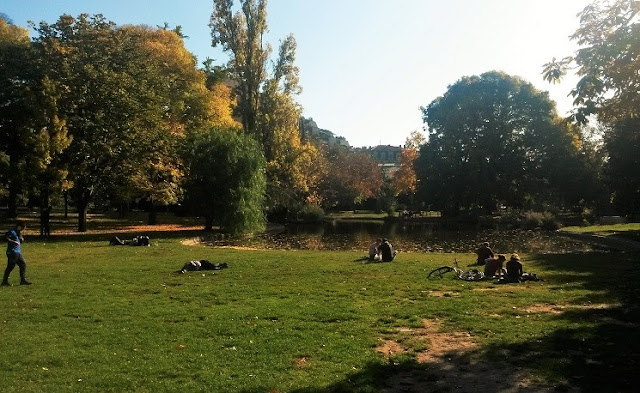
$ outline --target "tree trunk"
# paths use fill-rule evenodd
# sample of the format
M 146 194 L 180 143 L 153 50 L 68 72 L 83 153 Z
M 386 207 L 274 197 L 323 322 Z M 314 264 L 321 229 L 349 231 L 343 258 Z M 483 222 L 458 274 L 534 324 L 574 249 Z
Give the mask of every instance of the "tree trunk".
M 77 207 L 78 211 L 78 232 L 86 232 L 87 230 L 87 221 L 88 201 L 84 201 L 79 202 Z
M 206 215 L 205 218 L 205 225 L 204 230 L 209 232 L 213 231 L 213 217 L 210 215 Z
M 155 205 L 152 200 L 151 205 L 151 206 L 148 218 L 148 224 L 151 225 L 156 225 L 157 223 L 157 209 L 156 205 Z
M 50 215 L 49 198 L 49 194 L 48 190 L 44 189 L 41 192 L 40 220 L 40 237 L 48 237 L 50 233 Z
M 17 159 L 13 156 L 9 156 L 9 188 L 8 203 L 7 218 L 14 218 L 18 216 L 18 208 L 17 203 L 18 195 L 20 187 L 19 181 L 18 166 Z
M 65 220 L 68 219 L 68 191 L 64 191 L 64 218 Z

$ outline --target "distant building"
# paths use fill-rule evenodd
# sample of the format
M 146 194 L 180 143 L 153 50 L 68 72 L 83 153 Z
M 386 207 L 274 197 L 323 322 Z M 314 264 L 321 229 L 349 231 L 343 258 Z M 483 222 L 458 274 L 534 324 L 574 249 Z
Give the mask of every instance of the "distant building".
M 301 137 L 306 138 L 313 139 L 330 146 L 339 145 L 339 146 L 350 147 L 349 143 L 345 138 L 341 136 L 337 136 L 332 132 L 328 130 L 319 128 L 316 123 L 312 118 L 308 118 L 300 117 L 300 127 Z
M 400 167 L 400 158 L 402 151 L 402 146 L 381 145 L 372 147 L 357 149 L 368 154 L 376 161 L 383 171 L 384 175 L 391 178 Z
M 373 148 L 372 148 L 370 153 L 374 159 L 380 163 L 385 164 L 399 164 L 400 156 L 402 151 L 402 147 L 398 146 L 384 145 L 379 145 Z

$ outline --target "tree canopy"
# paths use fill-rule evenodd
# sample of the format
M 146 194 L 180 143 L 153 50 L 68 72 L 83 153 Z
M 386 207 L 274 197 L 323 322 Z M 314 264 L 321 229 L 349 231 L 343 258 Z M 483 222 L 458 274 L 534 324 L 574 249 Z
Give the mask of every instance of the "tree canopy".
M 478 76 L 464 77 L 449 87 L 444 95 L 436 99 L 427 107 L 423 107 L 423 118 L 429 129 L 428 142 L 422 146 L 415 165 L 424 202 L 453 216 L 461 211 L 492 212 L 500 205 L 519 208 L 553 199 L 559 189 L 566 183 L 559 171 L 567 161 L 575 158 L 579 136 L 570 128 L 566 127 L 556 113 L 555 106 L 546 93 L 538 91 L 530 84 L 519 78 L 493 71 Z
M 574 55 L 558 60 L 554 59 L 543 67 L 545 79 L 552 82 L 558 81 L 570 69 L 575 68 L 577 74 L 580 78 L 576 86 L 571 92 L 576 108 L 575 119 L 580 122 L 586 122 L 589 115 L 596 114 L 600 120 L 607 121 L 629 117 L 636 117 L 640 115 L 640 99 L 637 94 L 640 89 L 640 75 L 637 71 L 640 67 L 640 2 L 632 0 L 617 0 L 613 1 L 594 1 L 579 14 L 580 26 L 571 37 L 580 47 Z
M 637 156 L 640 109 L 640 30 L 640 2 L 631 0 L 614 0 L 610 1 L 594 1 L 579 14 L 580 25 L 571 38 L 581 46 L 573 55 L 558 60 L 554 59 L 544 66 L 544 77 L 551 82 L 557 81 L 570 69 L 575 69 L 580 79 L 572 91 L 575 106 L 574 119 L 581 124 L 587 122 L 590 115 L 594 115 L 598 121 L 604 124 L 603 140 L 607 156 L 608 169 L 605 177 L 611 189 L 611 199 L 618 212 L 640 214 L 640 178 L 637 174 Z

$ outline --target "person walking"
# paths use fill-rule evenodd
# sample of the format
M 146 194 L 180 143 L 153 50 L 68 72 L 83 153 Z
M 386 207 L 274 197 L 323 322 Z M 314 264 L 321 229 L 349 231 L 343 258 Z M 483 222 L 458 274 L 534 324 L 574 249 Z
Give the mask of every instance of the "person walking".
M 22 221 L 17 221 L 16 225 L 6 233 L 7 249 L 6 253 L 8 261 L 1 284 L 1 286 L 10 286 L 8 279 L 16 264 L 19 268 L 21 282 L 20 280 L 20 285 L 31 285 L 32 283 L 26 280 L 26 263 L 21 252 L 21 244 L 25 241 L 21 233 L 26 228 L 26 224 Z

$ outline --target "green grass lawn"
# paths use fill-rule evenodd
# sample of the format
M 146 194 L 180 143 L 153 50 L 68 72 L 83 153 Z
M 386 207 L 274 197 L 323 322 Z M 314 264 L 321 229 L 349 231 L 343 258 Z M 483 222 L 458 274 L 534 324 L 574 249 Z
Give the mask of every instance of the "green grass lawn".
M 561 230 L 576 233 L 594 234 L 602 236 L 611 236 L 624 238 L 633 240 L 640 241 L 640 223 L 627 223 L 623 224 L 603 225 L 578 226 L 566 227 Z
M 393 264 L 363 264 L 357 252 L 273 251 L 238 250 L 182 245 L 179 238 L 154 240 L 152 247 L 109 247 L 107 236 L 101 241 L 78 237 L 46 242 L 34 238 L 23 247 L 32 286 L 0 287 L 0 392 L 58 391 L 313 392 L 375 392 L 385 389 L 393 376 L 408 370 L 427 384 L 448 371 L 439 365 L 418 363 L 414 360 L 433 343 L 405 333 L 422 327 L 424 319 L 441 321 L 443 331 L 466 332 L 479 346 L 470 354 L 460 351 L 449 356 L 497 365 L 506 362 L 551 385 L 564 384 L 594 391 L 630 389 L 633 373 L 639 365 L 637 340 L 638 310 L 637 254 L 523 255 L 525 270 L 535 272 L 546 281 L 520 284 L 468 283 L 448 278 L 427 281 L 426 274 L 433 268 L 457 260 L 472 262 L 471 254 L 402 253 Z M 187 259 L 203 259 L 230 264 L 228 270 L 174 274 Z M 396 340 L 407 350 L 388 359 L 374 350 L 384 340 Z M 534 306 L 557 307 L 558 312 L 536 312 Z M 440 391 L 457 391 L 454 386 L 439 387 Z M 18 281 L 17 268 L 10 277 L 15 285 Z

